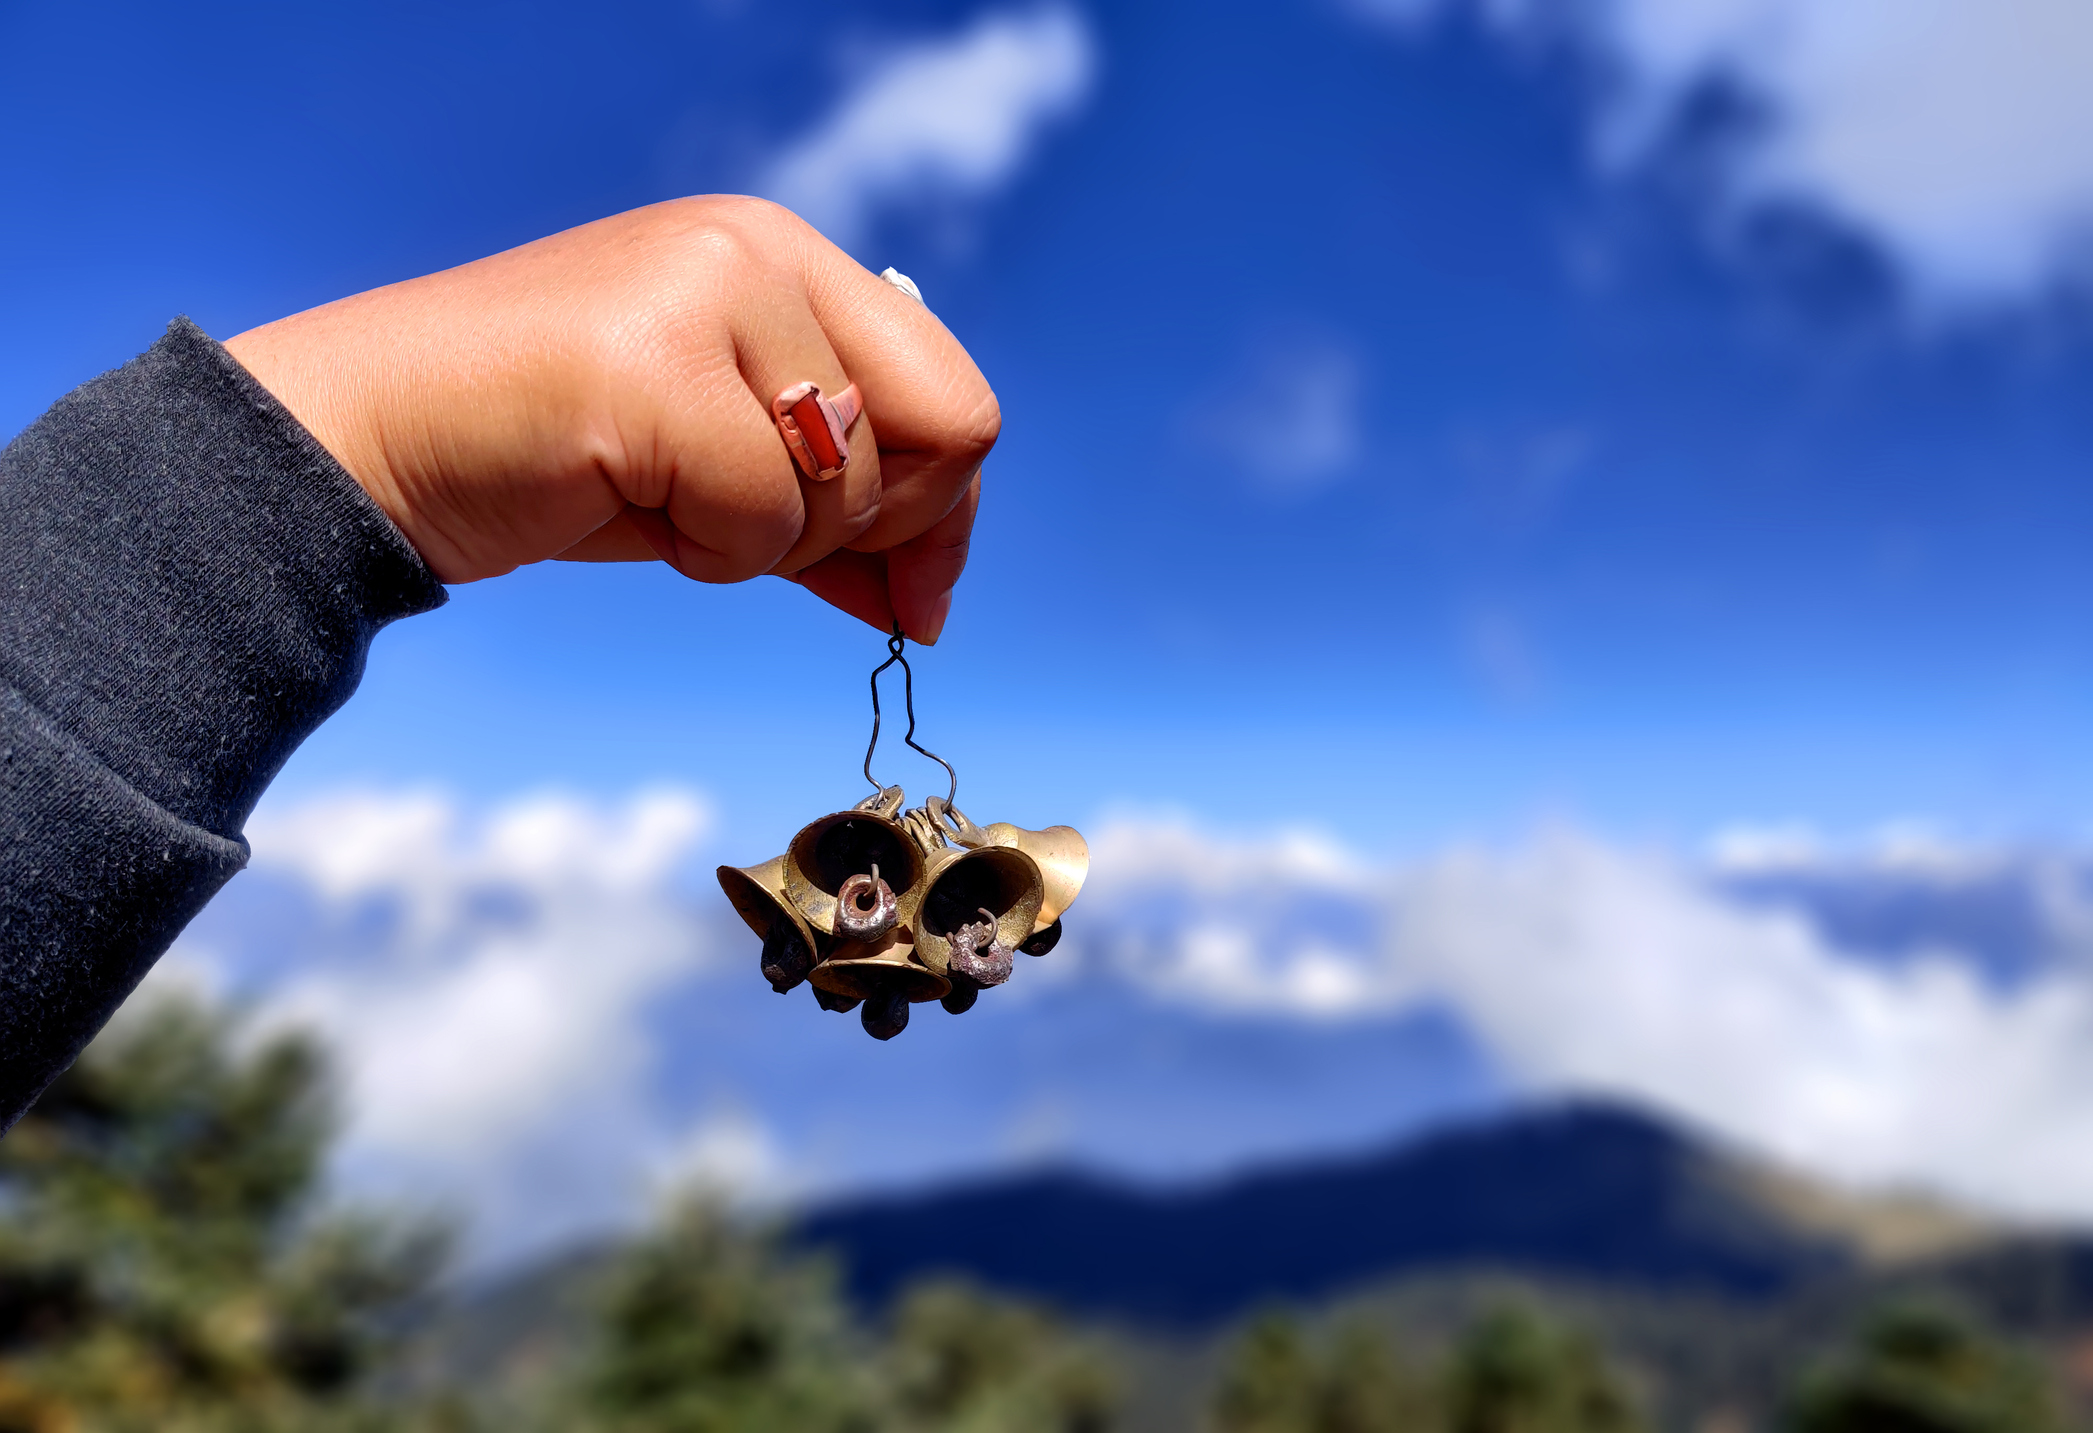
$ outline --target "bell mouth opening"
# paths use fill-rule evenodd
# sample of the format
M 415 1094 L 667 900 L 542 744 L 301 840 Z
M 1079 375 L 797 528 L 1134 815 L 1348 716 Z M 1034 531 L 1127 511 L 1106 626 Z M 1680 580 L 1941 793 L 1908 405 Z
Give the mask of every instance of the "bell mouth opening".
M 855 875 L 869 875 L 874 865 L 879 867 L 880 877 L 897 895 L 913 887 L 920 873 L 920 859 L 907 835 L 891 823 L 867 814 L 847 814 L 810 827 L 794 840 L 791 860 L 810 885 L 832 899 L 844 883 Z
M 1036 865 L 1020 851 L 984 848 L 960 857 L 938 876 L 923 900 L 919 919 L 923 934 L 947 943 L 955 930 L 979 922 L 983 908 L 994 914 L 1001 934 L 1008 938 L 1015 932 L 1003 927 L 1021 923 L 1027 936 L 1042 896 L 1041 879 Z M 1022 915 L 1021 921 L 1012 921 L 1013 915 Z
M 767 937 L 774 920 L 782 916 L 799 926 L 811 945 L 812 932 L 789 902 L 742 869 L 722 865 L 716 873 L 724 894 L 748 927 L 760 937 Z

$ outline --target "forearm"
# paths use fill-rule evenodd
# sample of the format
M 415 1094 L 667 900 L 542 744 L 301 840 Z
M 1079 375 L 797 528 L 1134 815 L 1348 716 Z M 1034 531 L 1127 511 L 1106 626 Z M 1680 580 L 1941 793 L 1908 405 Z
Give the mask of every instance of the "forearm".
M 181 321 L 145 356 L 76 390 L 0 453 L 0 1128 L 73 1058 L 206 900 L 246 862 L 241 828 L 259 795 L 297 745 L 354 691 L 372 635 L 388 621 L 441 604 L 444 591 L 396 529 L 320 445 L 210 338 Z

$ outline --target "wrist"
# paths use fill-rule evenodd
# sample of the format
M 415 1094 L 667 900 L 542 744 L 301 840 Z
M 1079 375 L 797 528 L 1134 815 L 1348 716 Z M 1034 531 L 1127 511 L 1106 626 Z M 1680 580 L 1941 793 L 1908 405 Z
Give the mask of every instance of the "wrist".
M 370 382 L 352 353 L 320 331 L 323 310 L 314 310 L 250 330 L 227 340 L 222 347 L 319 442 L 441 575 L 441 569 L 419 537 L 379 435 L 383 427 L 373 416 L 377 406 Z

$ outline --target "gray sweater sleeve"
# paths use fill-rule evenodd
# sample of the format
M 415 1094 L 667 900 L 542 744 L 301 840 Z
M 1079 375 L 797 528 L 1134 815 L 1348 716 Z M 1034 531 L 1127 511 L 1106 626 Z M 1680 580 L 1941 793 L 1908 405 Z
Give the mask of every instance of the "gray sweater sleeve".
M 441 605 L 446 594 L 404 538 L 330 455 L 221 346 L 183 319 L 146 353 L 69 394 L 0 453 L 0 1129 L 4 1129 L 79 1052 L 203 904 L 247 861 L 241 829 L 257 798 L 296 746 L 355 690 L 373 634 L 387 622 Z

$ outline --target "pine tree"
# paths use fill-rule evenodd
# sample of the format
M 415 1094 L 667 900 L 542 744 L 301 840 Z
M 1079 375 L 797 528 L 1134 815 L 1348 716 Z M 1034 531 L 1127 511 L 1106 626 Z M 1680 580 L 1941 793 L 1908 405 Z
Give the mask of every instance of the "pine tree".
M 1254 1321 L 1233 1346 L 1214 1399 L 1213 1420 L 1220 1433 L 1414 1433 L 1432 1426 L 1429 1399 L 1401 1363 L 1389 1338 L 1359 1319 L 1341 1322 L 1323 1340 L 1314 1340 L 1291 1315 L 1272 1311 Z
M 1965 1317 L 1935 1304 L 1907 1304 L 1882 1311 L 1863 1328 L 1853 1347 L 1830 1360 L 1804 1379 L 1790 1403 L 1788 1424 L 1794 1433 L 2056 1433 L 2064 1427 L 2051 1387 L 2033 1358 L 1986 1334 Z
M 1451 1433 L 1632 1433 L 1643 1425 L 1627 1388 L 1589 1337 L 1524 1305 L 1508 1305 L 1486 1315 L 1471 1328 L 1450 1357 L 1445 1376 L 1446 1416 Z
M 430 1229 L 364 1216 L 320 1217 L 315 1209 L 322 1163 L 333 1128 L 325 1060 L 309 1038 L 285 1033 L 243 1050 L 233 1017 L 178 997 L 127 1015 L 94 1043 L 0 1144 L 0 1433 L 217 1433 L 221 1430 L 358 1429 L 399 1426 L 394 1415 L 357 1398 L 355 1389 L 383 1345 L 385 1330 L 424 1288 L 440 1263 L 442 1240 Z
M 1254 1320 L 1228 1353 L 1214 1401 L 1214 1421 L 1221 1433 L 1313 1433 L 1321 1370 L 1300 1323 L 1288 1313 L 1272 1310 Z
M 1390 1340 L 1364 1322 L 1352 1321 L 1338 1326 L 1326 1362 L 1317 1424 L 1318 1433 L 1421 1433 L 1432 1425 L 1433 1411 L 1428 1397 L 1396 1355 Z
M 881 1360 L 898 1427 L 930 1433 L 1103 1433 L 1113 1425 L 1117 1384 L 1101 1353 L 1033 1305 L 990 1295 L 958 1280 L 918 1285 L 905 1295 L 893 1317 L 890 1338 Z
M 681 1204 L 659 1230 L 631 1249 L 610 1282 L 595 1359 L 580 1382 L 577 1417 L 604 1433 L 819 1433 L 1106 1433 L 1112 1423 L 1117 1390 L 1102 1357 L 1037 1309 L 949 1281 L 918 1286 L 902 1297 L 881 1335 L 853 1319 L 826 1261 L 789 1251 L 778 1237 L 702 1199 Z
M 611 1281 L 604 1309 L 599 1349 L 578 1393 L 582 1416 L 609 1433 L 751 1433 L 772 1429 L 806 1433 L 846 1433 L 878 1427 L 878 1399 L 861 1338 L 852 1327 L 826 1262 L 787 1254 L 772 1234 L 749 1229 L 711 1202 L 695 1199 L 675 1209 L 663 1228 L 628 1252 Z

